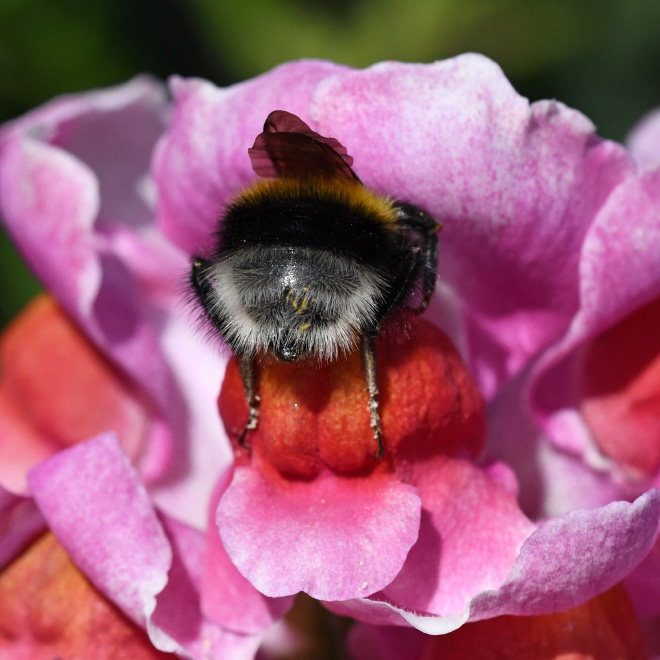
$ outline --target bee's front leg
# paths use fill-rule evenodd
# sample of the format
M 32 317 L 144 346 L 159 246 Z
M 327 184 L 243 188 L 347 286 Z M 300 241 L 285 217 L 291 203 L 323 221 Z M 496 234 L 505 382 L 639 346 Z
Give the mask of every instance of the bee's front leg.
M 249 449 L 245 441 L 247 432 L 256 429 L 258 425 L 258 421 L 260 398 L 257 392 L 258 383 L 258 379 L 256 359 L 252 355 L 240 354 L 240 370 L 244 391 L 245 398 L 248 405 L 249 413 L 248 421 L 239 438 L 239 445 L 245 449 Z

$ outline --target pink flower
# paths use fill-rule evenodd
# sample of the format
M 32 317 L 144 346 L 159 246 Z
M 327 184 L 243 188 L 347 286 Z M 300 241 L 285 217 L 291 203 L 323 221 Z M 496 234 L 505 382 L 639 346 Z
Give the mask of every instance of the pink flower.
M 22 424 L 25 415 L 8 385 L 17 422 L 5 425 L 30 447 L 30 456 L 3 461 L 4 521 L 12 526 L 0 554 L 9 560 L 43 520 L 94 586 L 148 633 L 156 647 L 202 657 L 210 645 L 215 657 L 251 657 L 266 630 L 288 609 L 296 592 L 304 590 L 334 611 L 372 623 L 408 625 L 433 634 L 450 632 L 465 623 L 507 614 L 540 615 L 575 607 L 617 584 L 643 560 L 655 542 L 660 514 L 660 495 L 647 481 L 632 495 L 606 486 L 598 490 L 597 508 L 551 511 L 550 488 L 535 494 L 529 468 L 520 462 L 542 442 L 527 413 L 523 393 L 531 392 L 534 411 L 558 447 L 589 455 L 595 441 L 575 434 L 578 400 L 558 370 L 575 349 L 658 295 L 650 273 L 654 248 L 636 250 L 632 269 L 628 252 L 640 239 L 652 246 L 659 190 L 653 168 L 639 173 L 623 146 L 598 139 L 588 119 L 556 102 L 529 103 L 516 94 L 495 64 L 480 56 L 468 55 L 430 65 L 381 64 L 361 72 L 324 62 L 296 62 L 226 90 L 200 80 L 173 79 L 171 108 L 158 84 L 141 78 L 117 89 L 59 100 L 5 127 L 0 134 L 0 213 L 18 246 L 69 316 L 102 356 L 116 383 L 117 412 L 110 416 L 120 440 L 107 433 L 62 451 L 43 423 Z M 418 205 L 442 221 L 439 292 L 427 316 L 451 336 L 487 401 L 488 443 L 479 457 L 480 437 L 473 427 L 448 452 L 439 428 L 426 420 L 404 437 L 411 448 L 421 427 L 430 437 L 422 456 L 386 458 L 374 468 L 318 461 L 302 481 L 259 450 L 233 464 L 231 446 L 221 427 L 215 402 L 227 360 L 204 343 L 180 302 L 192 254 L 207 254 L 223 206 L 256 178 L 246 152 L 274 108 L 295 113 L 320 134 L 338 138 L 353 157 L 355 174 L 374 191 Z M 437 359 L 428 382 L 431 402 L 446 386 L 439 364 L 456 354 L 438 329 L 401 349 L 402 363 L 413 371 Z M 458 399 L 474 389 L 458 359 Z M 577 462 L 578 487 L 594 483 L 590 471 Z M 425 341 L 441 347 L 421 358 L 409 355 Z M 0 447 L 3 457 L 18 453 L 13 437 Z M 462 400 L 449 411 L 481 411 Z M 66 445 L 82 439 L 74 432 L 60 434 Z M 28 387 L 36 406 L 47 395 Z M 564 394 L 573 405 L 564 416 Z
M 430 315 L 448 325 L 455 310 L 454 335 L 473 368 L 483 392 L 492 397 L 540 351 L 564 332 L 577 308 L 576 276 L 581 245 L 592 223 L 610 195 L 633 174 L 630 159 L 621 146 L 597 139 L 587 118 L 556 103 L 529 104 L 516 95 L 496 67 L 482 57 L 466 56 L 427 67 L 384 64 L 360 73 L 322 63 L 293 64 L 227 91 L 199 81 L 174 81 L 175 115 L 154 161 L 160 193 L 159 218 L 164 231 L 186 251 L 205 253 L 221 206 L 255 178 L 243 145 L 251 142 L 269 111 L 279 106 L 297 114 L 317 132 L 340 139 L 354 159 L 354 170 L 369 188 L 421 206 L 445 223 L 440 269 L 449 299 L 432 310 Z M 314 553 L 325 558 L 325 572 L 312 563 L 290 561 L 288 555 L 309 528 L 318 512 L 305 506 L 315 487 L 334 494 L 339 480 L 307 482 L 295 499 L 304 508 L 293 515 L 288 498 L 270 482 L 259 481 L 263 472 L 255 462 L 237 469 L 219 509 L 220 532 L 240 570 L 264 592 L 277 597 L 303 588 L 313 596 L 332 601 L 332 610 L 379 622 L 404 620 L 430 632 L 446 631 L 469 619 L 504 613 L 540 613 L 571 607 L 618 581 L 648 552 L 657 531 L 657 492 L 649 492 L 633 506 L 619 502 L 599 510 L 575 512 L 536 528 L 515 506 L 515 481 L 502 466 L 485 470 L 465 460 L 443 473 L 437 465 L 415 476 L 414 483 L 424 512 L 416 544 L 401 564 L 409 532 L 399 534 L 400 544 L 392 543 L 383 524 L 380 538 L 369 535 L 372 553 L 364 560 L 342 554 L 341 547 L 360 547 L 336 532 L 336 523 L 315 526 Z M 627 563 L 622 550 L 637 533 L 619 526 L 638 517 L 646 532 L 638 554 Z M 449 485 L 463 469 L 465 490 L 453 486 L 450 509 L 442 484 Z M 601 539 L 598 557 L 585 554 L 595 536 Z M 356 524 L 341 531 L 363 536 L 366 530 Z M 492 511 L 485 519 L 474 517 L 475 511 Z M 279 553 L 267 529 L 277 537 L 282 549 Z M 258 535 L 271 549 L 254 544 Z M 341 570 L 354 561 L 354 571 Z M 386 498 L 377 500 L 382 512 Z
M 638 492 L 660 482 L 660 384 L 658 331 L 660 327 L 660 277 L 655 266 L 660 255 L 660 236 L 657 211 L 660 198 L 659 157 L 655 165 L 630 173 L 611 194 L 594 219 L 581 246 L 576 277 L 572 287 L 576 296 L 575 313 L 570 324 L 545 352 L 534 369 L 532 380 L 532 405 L 534 413 L 557 446 L 583 459 L 597 470 L 610 471 L 616 482 L 627 483 Z
M 116 605 L 126 618 L 146 630 L 155 648 L 201 657 L 252 658 L 271 619 L 239 632 L 224 629 L 202 610 L 204 558 L 208 553 L 204 531 L 210 496 L 218 475 L 231 459 L 214 407 L 223 364 L 210 352 L 207 356 L 180 308 L 179 276 L 188 266 L 187 258 L 157 232 L 154 223 L 154 193 L 149 168 L 153 148 L 165 125 L 168 110 L 163 87 L 147 79 L 138 79 L 118 88 L 58 100 L 5 127 L 0 134 L 0 206 L 4 222 L 30 263 L 55 295 L 66 314 L 50 300 L 39 300 L 4 334 L 2 346 L 1 429 L 0 562 L 5 565 L 47 526 L 104 599 Z M 42 633 L 16 610 L 2 639 L 14 657 L 32 656 Z M 56 617 L 44 652 L 68 654 L 66 631 L 59 631 Z M 115 625 L 102 618 L 95 633 L 100 640 Z M 204 374 L 185 370 L 195 362 L 204 364 Z
M 191 340 L 195 333 L 180 309 L 180 277 L 187 267 L 187 258 L 158 232 L 154 224 L 155 192 L 149 170 L 153 149 L 164 128 L 168 111 L 164 88 L 149 79 L 137 79 L 119 88 L 59 99 L 5 127 L 0 135 L 0 211 L 6 226 L 20 250 L 72 320 L 117 371 L 130 396 L 143 401 L 144 428 L 137 462 L 142 478 L 153 485 L 158 502 L 176 516 L 201 524 L 204 519 L 204 505 L 217 476 L 215 465 L 226 463 L 230 457 L 223 443 L 208 443 L 207 437 L 221 434 L 220 424 L 211 407 L 222 370 L 221 362 L 211 352 L 203 359 L 204 347 Z M 193 389 L 182 381 L 195 375 L 177 364 L 205 360 L 208 371 L 197 379 Z M 21 474 L 13 474 L 11 483 L 20 488 Z M 194 481 L 179 477 L 194 471 Z
M 612 499 L 630 499 L 660 484 L 660 280 L 657 265 L 660 255 L 658 208 L 660 202 L 660 116 L 656 110 L 635 128 L 628 140 L 636 167 L 607 200 L 589 229 L 580 253 L 579 274 L 574 284 L 579 300 L 571 325 L 543 353 L 532 371 L 530 387 L 532 413 L 549 438 L 540 441 L 547 458 L 538 467 L 548 485 L 546 498 L 538 512 L 542 515 L 556 515 L 569 508 L 595 506 Z M 638 612 L 660 617 L 660 544 L 657 540 L 653 550 L 627 581 Z M 581 488 L 565 488 L 568 478 L 586 485 Z

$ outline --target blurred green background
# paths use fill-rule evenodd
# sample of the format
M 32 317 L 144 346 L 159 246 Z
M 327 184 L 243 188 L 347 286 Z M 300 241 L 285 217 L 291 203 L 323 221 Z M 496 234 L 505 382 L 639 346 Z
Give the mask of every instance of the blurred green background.
M 323 57 L 361 68 L 382 59 L 429 62 L 467 51 L 482 52 L 498 62 L 519 92 L 533 100 L 554 97 L 584 112 L 596 123 L 601 136 L 621 140 L 643 113 L 660 104 L 660 0 L 421 0 L 417 2 L 395 0 L 92 0 L 0 0 L 0 121 L 11 119 L 59 94 L 119 83 L 144 70 L 163 78 L 173 73 L 207 78 L 223 86 L 262 72 L 283 61 L 304 57 Z M 3 233 L 0 239 L 0 325 L 5 323 L 40 289 Z

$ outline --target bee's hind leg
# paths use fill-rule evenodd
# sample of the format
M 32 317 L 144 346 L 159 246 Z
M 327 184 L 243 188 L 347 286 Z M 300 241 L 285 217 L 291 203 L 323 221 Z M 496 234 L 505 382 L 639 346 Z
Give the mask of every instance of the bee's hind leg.
M 370 413 L 370 424 L 373 430 L 373 436 L 377 440 L 378 446 L 377 453 L 375 458 L 381 458 L 384 453 L 384 446 L 383 442 L 378 409 L 378 394 L 376 360 L 374 349 L 374 335 L 366 331 L 362 334 L 361 341 L 361 356 L 363 373 L 369 397 L 368 410 Z
M 249 413 L 249 418 L 238 440 L 240 446 L 246 449 L 250 449 L 246 444 L 246 436 L 249 431 L 256 429 L 258 425 L 258 421 L 260 398 L 257 392 L 257 365 L 254 357 L 246 354 L 240 354 L 240 370 L 243 386 L 245 398 L 248 405 Z

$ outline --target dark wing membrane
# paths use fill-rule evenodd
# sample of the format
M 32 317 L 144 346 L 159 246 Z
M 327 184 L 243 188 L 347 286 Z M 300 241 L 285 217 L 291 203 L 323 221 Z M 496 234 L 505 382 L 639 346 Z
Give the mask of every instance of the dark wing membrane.
M 338 140 L 324 137 L 313 131 L 298 117 L 285 111 L 277 110 L 269 115 L 264 126 L 264 132 L 258 135 L 252 148 L 248 150 L 254 171 L 260 176 L 271 178 L 293 178 L 300 179 L 321 177 L 360 183 L 351 168 L 353 160 Z
M 337 139 L 329 137 L 325 137 L 311 130 L 309 126 L 294 114 L 282 110 L 278 110 L 270 113 L 265 122 L 264 127 L 264 132 L 273 133 L 296 133 L 310 137 L 329 146 L 341 156 L 342 158 L 350 167 L 353 163 L 353 158 L 348 154 L 347 150 Z

